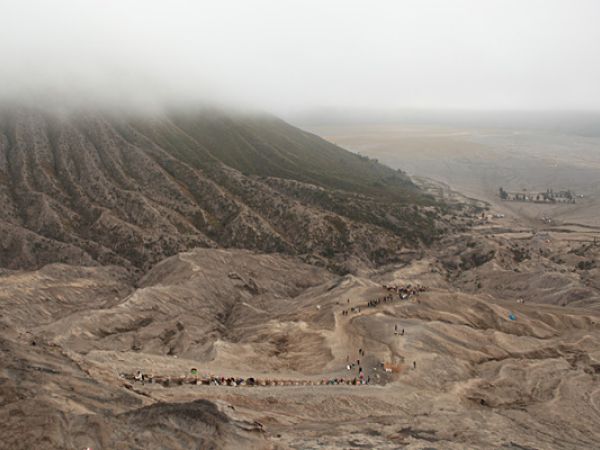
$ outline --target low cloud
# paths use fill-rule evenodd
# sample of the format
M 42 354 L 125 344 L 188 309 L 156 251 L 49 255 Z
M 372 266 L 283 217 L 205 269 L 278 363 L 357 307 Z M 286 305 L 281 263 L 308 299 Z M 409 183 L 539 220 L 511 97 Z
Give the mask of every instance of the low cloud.
M 214 102 L 265 109 L 278 113 L 325 107 L 348 108 L 588 109 L 600 109 L 600 2 L 589 0 L 500 1 L 456 0 L 411 0 L 399 2 L 317 1 L 310 0 L 301 2 L 265 0 L 251 2 L 139 1 L 47 1 L 3 0 L 0 33 L 0 101 L 40 103 L 155 106 Z

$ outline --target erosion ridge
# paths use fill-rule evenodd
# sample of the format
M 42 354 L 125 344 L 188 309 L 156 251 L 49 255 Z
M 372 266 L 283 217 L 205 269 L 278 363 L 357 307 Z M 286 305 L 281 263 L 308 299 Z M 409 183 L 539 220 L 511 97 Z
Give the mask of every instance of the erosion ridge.
M 352 270 L 357 264 L 376 265 L 396 261 L 401 249 L 416 249 L 435 238 L 450 226 L 436 202 L 413 184 L 405 174 L 345 150 L 269 116 L 204 110 L 185 114 L 179 112 L 142 116 L 84 111 L 61 114 L 18 108 L 1 110 L 0 116 L 0 266 L 12 269 L 34 269 L 55 261 L 81 265 L 114 264 L 140 272 L 168 256 L 196 247 L 236 247 L 268 252 L 278 251 L 298 255 L 340 271 Z
M 600 246 L 574 243 L 570 232 L 566 241 L 557 233 L 545 240 L 541 254 L 535 234 L 524 240 L 522 230 L 505 225 L 498 236 L 492 223 L 449 236 L 407 264 L 393 265 L 356 275 L 338 275 L 290 256 L 229 249 L 195 249 L 163 260 L 133 286 L 126 269 L 118 267 L 75 267 L 57 263 L 32 272 L 13 271 L 0 276 L 0 322 L 2 349 L 6 363 L 0 370 L 4 437 L 13 448 L 40 442 L 40 434 L 26 433 L 12 417 L 28 417 L 24 422 L 40 428 L 45 414 L 61 419 L 44 423 L 49 448 L 72 447 L 112 448 L 121 441 L 134 448 L 186 448 L 195 442 L 218 448 L 419 448 L 432 444 L 447 448 L 593 448 L 598 439 L 600 352 L 599 287 L 587 281 L 595 279 L 598 269 L 578 263 L 599 258 Z M 226 376 L 278 381 L 274 386 L 240 388 L 175 382 L 190 373 L 196 367 L 200 378 Z M 369 300 L 391 295 L 383 286 L 426 285 L 425 293 L 368 306 Z M 370 385 L 328 384 L 324 380 L 357 378 L 357 367 L 345 368 L 358 359 L 370 380 Z M 163 380 L 172 377 L 173 382 L 142 383 L 130 380 L 137 370 Z M 383 370 L 382 363 L 394 368 L 392 374 Z M 459 263 L 466 252 L 468 264 Z M 567 259 L 557 264 L 558 254 Z

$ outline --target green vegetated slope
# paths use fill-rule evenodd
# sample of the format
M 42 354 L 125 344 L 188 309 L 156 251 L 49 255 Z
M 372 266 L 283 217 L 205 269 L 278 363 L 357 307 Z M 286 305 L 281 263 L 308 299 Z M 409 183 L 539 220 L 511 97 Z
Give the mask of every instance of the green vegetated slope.
M 315 135 L 296 128 L 277 118 L 265 115 L 227 115 L 214 111 L 188 115 L 174 114 L 170 118 L 173 124 L 211 153 L 215 158 L 245 174 L 285 178 L 320 185 L 324 187 L 374 195 L 382 195 L 402 203 L 432 204 L 431 199 L 420 192 L 405 173 L 390 168 L 366 157 L 349 152 Z

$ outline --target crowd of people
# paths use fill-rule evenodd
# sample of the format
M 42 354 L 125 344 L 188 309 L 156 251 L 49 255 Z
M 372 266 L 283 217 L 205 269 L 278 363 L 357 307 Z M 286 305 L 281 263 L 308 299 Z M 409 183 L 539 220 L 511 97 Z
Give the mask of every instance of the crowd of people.
M 362 384 L 369 384 L 370 382 L 370 376 L 366 376 L 364 371 L 361 365 L 360 364 L 360 360 L 356 360 L 356 363 L 348 363 L 346 366 L 346 370 L 350 371 L 353 370 L 357 369 L 357 377 L 354 377 Z M 362 349 L 360 354 L 364 356 Z
M 348 315 L 351 313 L 360 313 L 361 310 L 360 307 L 351 307 L 348 309 L 342 310 L 342 315 Z
M 396 300 L 406 300 L 426 290 L 425 286 L 418 285 L 414 285 L 409 284 L 405 286 L 391 286 L 383 285 L 383 288 L 392 293 L 391 294 L 381 297 L 376 298 L 368 301 L 367 306 L 370 307 L 376 307 L 383 303 L 390 303 Z
M 326 378 L 319 380 L 296 380 L 274 379 L 259 379 L 252 377 L 244 378 L 240 377 L 194 376 L 163 376 L 147 375 L 138 370 L 135 374 L 121 374 L 122 378 L 135 382 L 160 384 L 166 387 L 187 384 L 195 385 L 241 387 L 241 386 L 252 387 L 283 386 L 314 386 L 337 385 L 365 385 L 370 383 L 370 377 L 365 377 L 364 373 L 361 368 L 358 377 L 348 378 L 342 377 Z
M 377 307 L 381 304 L 393 303 L 396 300 L 406 300 L 417 295 L 418 293 L 426 291 L 426 286 L 418 285 L 406 284 L 408 285 L 383 285 L 383 288 L 387 290 L 390 294 L 370 300 L 369 299 L 365 306 L 369 308 Z M 347 316 L 353 313 L 360 313 L 362 307 L 358 306 L 352 306 L 342 311 L 342 315 Z M 351 302 L 348 298 L 348 304 Z
M 404 286 L 398 285 L 393 286 L 383 285 L 383 288 L 393 293 L 398 294 L 401 299 L 406 299 L 412 296 L 414 296 L 421 292 L 424 292 L 428 289 L 424 286 L 419 284 L 416 285 L 408 284 Z

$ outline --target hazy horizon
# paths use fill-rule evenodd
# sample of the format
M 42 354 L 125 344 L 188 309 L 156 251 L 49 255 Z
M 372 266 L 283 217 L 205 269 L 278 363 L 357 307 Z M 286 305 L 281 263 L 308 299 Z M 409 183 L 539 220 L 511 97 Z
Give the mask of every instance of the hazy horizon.
M 0 72 L 0 102 L 58 105 L 94 105 L 148 108 L 206 103 L 257 109 L 288 116 L 312 110 L 332 108 L 354 110 L 542 110 L 600 110 L 600 27 L 600 3 L 595 1 L 513 1 L 436 0 L 391 2 L 278 2 L 267 0 L 252 2 L 194 2 L 179 0 L 165 4 L 156 1 L 84 2 L 61 0 L 54 2 L 2 0 L 4 23 L 0 31 L 0 56 L 3 62 Z

